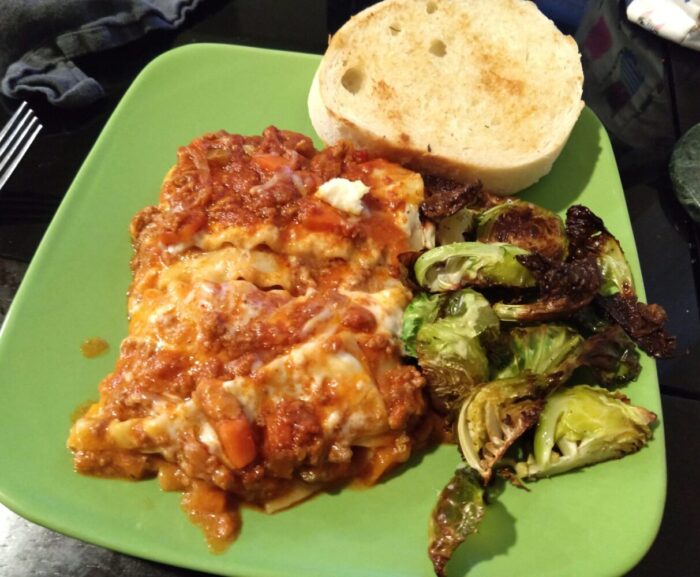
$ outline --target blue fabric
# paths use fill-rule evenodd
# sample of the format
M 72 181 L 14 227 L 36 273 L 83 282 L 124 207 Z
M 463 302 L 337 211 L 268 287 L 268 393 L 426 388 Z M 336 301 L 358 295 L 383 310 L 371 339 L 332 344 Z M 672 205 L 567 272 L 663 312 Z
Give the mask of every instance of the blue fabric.
M 534 0 L 539 9 L 547 16 L 554 21 L 561 30 L 568 34 L 572 34 L 576 31 L 585 11 L 589 0 Z
M 181 25 L 187 16 L 202 0 L 0 0 L 0 90 L 7 96 L 17 98 L 30 94 L 42 94 L 54 105 L 66 108 L 76 108 L 92 103 L 103 96 L 103 89 L 95 79 L 89 77 L 74 64 L 73 58 L 123 45 L 141 37 L 150 31 L 160 29 L 173 29 Z

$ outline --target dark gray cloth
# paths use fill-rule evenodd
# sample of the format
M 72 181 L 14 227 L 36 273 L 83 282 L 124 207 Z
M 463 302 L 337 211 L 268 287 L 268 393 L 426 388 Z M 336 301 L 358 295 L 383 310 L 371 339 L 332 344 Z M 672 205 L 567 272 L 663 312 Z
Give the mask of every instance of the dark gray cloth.
M 89 104 L 103 96 L 103 90 L 98 82 L 81 71 L 72 60 L 76 57 L 120 46 L 137 39 L 152 30 L 176 28 L 182 24 L 187 16 L 202 0 L 0 0 L 0 91 L 9 97 L 20 98 L 28 93 L 43 94 L 54 106 L 73 108 Z

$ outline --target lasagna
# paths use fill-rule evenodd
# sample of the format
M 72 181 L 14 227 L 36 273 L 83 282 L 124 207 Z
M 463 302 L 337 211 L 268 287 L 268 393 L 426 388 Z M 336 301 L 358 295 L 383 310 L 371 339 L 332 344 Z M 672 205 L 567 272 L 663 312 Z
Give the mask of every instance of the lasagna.
M 184 511 L 203 528 L 214 549 L 234 539 L 240 527 L 239 504 L 248 503 L 274 512 L 319 491 L 354 479 L 371 483 L 430 440 L 434 428 L 424 393 L 424 379 L 414 366 L 402 364 L 399 334 L 403 310 L 413 296 L 403 281 L 399 255 L 431 245 L 430 233 L 420 223 L 418 210 L 424 194 L 421 175 L 341 144 L 318 152 L 308 137 L 270 127 L 260 136 L 246 137 L 223 132 L 205 135 L 178 151 L 177 162 L 164 179 L 158 205 L 141 210 L 131 223 L 133 277 L 128 296 L 129 328 L 113 372 L 100 383 L 100 398 L 73 424 L 68 441 L 78 473 L 137 479 L 157 475 L 164 490 L 182 490 Z

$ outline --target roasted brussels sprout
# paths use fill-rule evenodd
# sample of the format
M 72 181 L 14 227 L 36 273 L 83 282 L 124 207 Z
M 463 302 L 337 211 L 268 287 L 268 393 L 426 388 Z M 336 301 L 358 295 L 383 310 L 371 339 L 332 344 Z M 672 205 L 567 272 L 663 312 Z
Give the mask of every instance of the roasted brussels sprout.
M 587 366 L 603 385 L 622 384 L 634 379 L 640 371 L 638 356 L 631 341 L 619 327 L 613 327 L 584 340 L 574 331 L 564 326 L 541 325 L 508 332 L 507 337 L 512 355 L 509 363 L 497 371 L 495 380 L 474 388 L 462 404 L 457 422 L 457 430 L 461 451 L 467 463 L 479 473 L 486 483 L 490 479 L 493 468 L 513 443 L 538 420 L 545 399 L 570 379 L 576 368 Z
M 535 432 L 534 453 L 527 460 L 516 465 L 516 472 L 521 478 L 550 476 L 595 463 L 618 458 L 641 449 L 651 437 L 650 425 L 657 419 L 655 414 L 643 408 L 631 405 L 624 396 L 599 387 L 580 385 L 574 387 L 562 389 L 550 396 L 542 412 Z
M 591 255 L 595 258 L 602 277 L 602 283 L 599 289 L 599 294 L 606 296 L 621 293 L 625 295 L 635 295 L 635 288 L 630 266 L 618 241 L 606 229 L 602 220 L 585 207 L 575 206 L 569 209 L 567 213 L 567 231 L 570 241 L 572 253 L 576 259 Z
M 619 326 L 608 326 L 586 339 L 568 325 L 549 323 L 514 328 L 502 334 L 490 352 L 492 366 L 491 375 L 492 380 L 505 379 L 531 372 L 537 374 L 545 374 L 557 371 L 570 375 L 576 368 L 584 366 L 589 368 L 598 383 L 605 386 L 617 386 L 626 384 L 636 379 L 640 371 L 639 354 L 634 343 Z
M 415 264 L 416 279 L 421 286 L 432 292 L 442 292 L 454 290 L 464 286 L 485 287 L 499 285 L 518 287 L 535 287 L 535 280 L 531 273 L 520 263 L 516 257 L 528 254 L 527 251 L 509 244 L 499 243 L 488 244 L 476 242 L 463 242 L 437 247 L 426 252 L 419 257 Z
M 453 215 L 462 209 L 467 208 L 478 212 L 482 212 L 490 207 L 505 201 L 504 197 L 495 195 L 484 190 L 480 182 L 465 184 L 434 175 L 423 175 L 425 199 L 421 205 L 421 211 L 423 215 L 432 220 L 439 220 Z
M 540 255 L 533 254 L 525 256 L 519 256 L 517 260 L 526 267 L 536 280 L 540 294 L 536 301 L 523 303 L 498 303 L 493 307 L 496 313 L 503 321 L 537 322 L 563 318 L 573 314 L 590 303 L 598 293 L 601 282 L 601 277 L 595 259 L 591 257 L 584 257 L 574 261 L 559 262 L 550 260 Z
M 605 386 L 620 386 L 636 380 L 641 370 L 639 359 L 639 353 L 634 343 L 620 326 L 612 325 L 586 339 L 579 347 L 563 364 L 573 364 L 587 367 L 592 373 L 598 383 Z
M 616 294 L 631 295 L 636 295 L 631 269 L 617 240 L 610 236 L 605 241 L 600 243 L 597 261 L 603 280 L 599 293 L 604 296 L 608 296 Z
M 455 243 L 464 242 L 467 236 L 471 235 L 476 230 L 477 222 L 477 212 L 468 208 L 464 208 L 450 216 L 442 219 L 438 222 L 436 232 L 436 242 L 438 246 Z
M 552 475 L 634 452 L 648 443 L 655 415 L 648 410 L 630 405 L 625 396 L 593 385 L 565 386 L 574 374 L 608 388 L 635 381 L 641 369 L 636 344 L 659 357 L 673 349 L 673 340 L 662 330 L 666 315 L 660 307 L 638 303 L 630 267 L 620 246 L 596 216 L 582 206 L 569 209 L 565 228 L 558 216 L 518 199 L 494 199 L 481 190 L 439 181 L 441 188 L 423 210 L 444 219 L 438 225 L 439 247 L 423 253 L 414 262 L 415 281 L 434 295 L 420 294 L 405 312 L 402 336 L 406 353 L 416 356 L 426 378 L 434 407 L 448 414 L 447 422 L 453 421 L 465 467 L 458 470 L 440 495 L 431 519 L 429 556 L 439 577 L 456 548 L 475 531 L 485 512 L 484 493 L 495 471 L 522 487 L 523 480 Z M 524 433 L 535 429 L 532 454 L 527 455 L 531 445 Z M 484 295 L 466 287 L 481 289 L 495 304 L 491 306 Z M 500 331 L 501 321 L 510 321 L 507 330 Z M 462 242 L 467 235 L 477 238 L 472 242 Z
M 567 325 L 551 323 L 513 328 L 501 336 L 491 376 L 493 380 L 515 377 L 527 372 L 538 374 L 548 373 L 563 362 L 580 347 L 584 339 L 574 330 Z
M 578 258 L 591 257 L 595 258 L 603 280 L 596 303 L 604 310 L 607 317 L 622 327 L 645 352 L 656 357 L 668 357 L 672 355 L 675 348 L 676 339 L 665 332 L 664 325 L 667 319 L 665 311 L 658 305 L 648 305 L 639 301 L 635 290 L 629 265 L 617 240 L 605 227 L 603 221 L 584 206 L 576 205 L 569 208 L 567 212 L 566 226 L 572 252 Z
M 544 398 L 554 384 L 552 380 L 543 375 L 527 374 L 517 377 L 489 382 L 479 387 L 463 402 L 457 422 L 457 431 L 459 443 L 463 456 L 469 466 L 477 472 L 486 483 L 490 480 L 493 468 L 512 444 L 526 431 L 537 422 L 544 403 Z
M 411 341 L 409 328 L 405 332 L 409 338 L 405 348 L 414 347 L 419 364 L 427 381 L 434 402 L 441 410 L 450 411 L 466 396 L 473 387 L 488 380 L 489 368 L 488 359 L 481 339 L 495 339 L 499 331 L 499 323 L 488 302 L 480 293 L 469 289 L 465 289 L 452 294 L 422 298 L 420 302 L 437 302 L 439 307 L 436 319 L 433 312 L 429 313 L 430 321 L 422 323 L 415 335 L 415 339 Z M 416 324 L 409 316 L 408 322 L 412 326 Z
M 454 552 L 467 536 L 476 532 L 485 512 L 484 495 L 484 490 L 474 472 L 464 467 L 459 467 L 452 478 L 441 492 L 431 515 L 429 530 L 429 556 L 433 564 L 435 572 L 438 577 L 444 577 L 446 565 Z
M 564 260 L 567 254 L 567 248 L 568 242 L 563 221 L 558 215 L 534 204 L 518 200 L 513 200 L 488 209 L 479 216 L 476 238 L 477 241 L 489 243 L 494 242 L 508 243 L 524 249 L 529 252 L 539 254 L 551 260 L 560 261 Z
M 499 321 L 486 298 L 480 293 L 471 289 L 463 289 L 455 292 L 445 294 L 441 302 L 441 317 L 459 318 L 464 325 L 464 329 L 474 337 L 481 335 L 488 332 L 499 333 Z
M 470 338 L 458 332 L 459 323 L 449 322 L 439 322 L 424 326 L 417 342 L 417 352 L 420 366 L 425 377 L 434 405 L 443 412 L 449 412 L 459 405 L 459 401 L 475 387 L 488 380 L 489 365 L 485 350 L 477 338 Z
M 403 345 L 403 351 L 406 356 L 417 357 L 415 340 L 418 333 L 423 324 L 433 322 L 438 318 L 440 307 L 440 302 L 444 299 L 444 295 L 430 295 L 426 293 L 419 293 L 409 304 L 405 310 L 403 316 L 401 334 L 401 338 Z

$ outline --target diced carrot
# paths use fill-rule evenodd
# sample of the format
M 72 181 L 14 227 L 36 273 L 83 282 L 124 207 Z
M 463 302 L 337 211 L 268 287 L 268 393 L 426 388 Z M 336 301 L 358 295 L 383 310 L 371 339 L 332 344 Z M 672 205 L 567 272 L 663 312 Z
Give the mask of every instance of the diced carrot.
M 274 172 L 284 167 L 291 167 L 293 162 L 289 159 L 278 155 L 264 154 L 252 156 L 252 162 L 256 164 L 260 168 L 268 172 Z
M 319 200 L 318 202 L 304 212 L 301 216 L 303 220 L 303 224 L 309 231 L 328 232 L 334 234 L 343 234 L 347 223 L 347 219 L 340 211 L 325 203 Z
M 183 482 L 182 475 L 178 468 L 174 464 L 166 462 L 162 462 L 158 464 L 158 480 L 162 490 L 165 491 L 171 491 L 182 490 L 186 487 Z
M 172 231 L 165 231 L 160 234 L 160 243 L 166 246 L 172 245 L 177 243 L 179 239 L 178 235 Z
M 173 231 L 169 230 L 162 232 L 159 236 L 159 240 L 163 245 L 167 246 L 191 240 L 194 235 L 207 225 L 207 216 L 205 212 L 201 210 L 192 209 L 184 214 L 177 225 L 177 230 Z
M 223 420 L 218 423 L 217 430 L 224 452 L 231 464 L 236 468 L 242 468 L 251 462 L 256 456 L 256 447 L 251 427 L 247 419 L 243 415 L 239 418 Z
M 226 495 L 224 491 L 197 480 L 183 496 L 183 505 L 188 512 L 192 514 L 213 513 L 221 513 L 225 511 L 227 507 Z
M 178 236 L 181 241 L 185 241 L 191 239 L 200 230 L 206 226 L 207 222 L 207 214 L 200 210 L 190 210 L 186 215 L 179 225 Z

